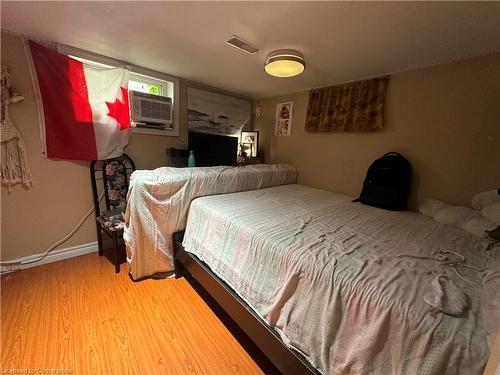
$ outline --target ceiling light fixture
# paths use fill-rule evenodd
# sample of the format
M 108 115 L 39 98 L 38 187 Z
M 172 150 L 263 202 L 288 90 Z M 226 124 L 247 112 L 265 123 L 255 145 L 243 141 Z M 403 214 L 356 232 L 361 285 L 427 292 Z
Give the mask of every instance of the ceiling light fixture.
M 280 77 L 292 77 L 300 74 L 304 71 L 305 67 L 305 62 L 303 56 L 299 52 L 291 50 L 278 50 L 270 53 L 267 57 L 265 64 L 265 71 L 269 74 L 273 76 Z

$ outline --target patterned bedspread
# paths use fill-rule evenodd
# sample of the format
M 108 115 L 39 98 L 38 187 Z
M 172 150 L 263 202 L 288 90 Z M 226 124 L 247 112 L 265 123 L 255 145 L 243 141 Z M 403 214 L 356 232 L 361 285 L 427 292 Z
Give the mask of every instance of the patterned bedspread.
M 500 249 L 460 229 L 440 224 L 422 215 L 409 212 L 391 212 L 354 203 L 348 197 L 299 185 L 286 185 L 267 189 L 199 198 L 191 203 L 184 241 L 185 249 L 199 257 L 246 301 L 258 314 L 279 332 L 286 344 L 305 355 L 318 370 L 325 374 L 481 374 L 489 355 L 487 334 L 480 310 L 481 272 L 466 268 L 459 269 L 463 279 L 451 268 L 435 260 L 435 254 L 444 248 L 466 256 L 467 264 L 482 270 L 488 268 L 492 255 Z M 423 298 L 432 288 L 432 282 L 439 274 L 466 294 L 466 307 L 457 317 L 432 308 Z M 443 303 L 454 301 L 444 288 Z
M 289 165 L 280 165 L 256 165 L 241 167 L 224 167 L 178 168 L 165 167 L 152 170 L 143 170 L 135 171 L 131 176 L 127 199 L 127 209 L 125 215 L 124 239 L 126 244 L 128 267 L 131 275 L 135 280 L 158 273 L 173 271 L 174 267 L 173 261 L 172 234 L 185 228 L 188 208 L 193 199 L 202 196 L 258 189 L 284 184 L 296 183 L 297 170 Z

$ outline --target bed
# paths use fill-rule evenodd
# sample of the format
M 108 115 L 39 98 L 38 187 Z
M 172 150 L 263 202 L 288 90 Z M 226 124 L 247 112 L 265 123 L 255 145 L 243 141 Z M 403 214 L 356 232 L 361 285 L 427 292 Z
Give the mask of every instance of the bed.
M 489 355 L 488 338 L 498 322 L 484 321 L 483 316 L 498 318 L 495 311 L 482 312 L 485 276 L 498 271 L 499 248 L 460 229 L 440 224 L 422 215 L 409 212 L 391 212 L 352 202 L 350 197 L 295 184 L 288 184 L 263 189 L 202 197 L 191 202 L 182 246 L 183 250 L 210 272 L 214 279 L 245 304 L 253 315 L 283 342 L 311 372 L 334 374 L 481 374 Z M 445 314 L 425 302 L 428 295 L 439 296 L 444 304 L 454 299 L 457 291 L 447 288 L 447 283 L 455 285 L 466 296 L 463 312 L 453 315 Z M 454 269 L 435 260 L 435 254 L 443 249 L 453 250 L 465 256 L 468 264 L 484 272 L 461 268 L 459 277 Z M 439 294 L 433 286 L 439 275 L 444 275 L 445 285 Z

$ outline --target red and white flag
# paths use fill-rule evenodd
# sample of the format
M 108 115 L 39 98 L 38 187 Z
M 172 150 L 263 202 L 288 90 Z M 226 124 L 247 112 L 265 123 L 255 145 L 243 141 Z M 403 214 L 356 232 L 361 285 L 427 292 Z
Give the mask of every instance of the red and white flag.
M 41 128 L 42 141 L 46 157 L 79 160 L 101 160 L 120 156 L 128 143 L 131 131 L 128 94 L 129 71 L 125 68 L 100 68 L 94 67 L 54 51 L 32 41 L 27 41 L 38 85 L 39 105 Z

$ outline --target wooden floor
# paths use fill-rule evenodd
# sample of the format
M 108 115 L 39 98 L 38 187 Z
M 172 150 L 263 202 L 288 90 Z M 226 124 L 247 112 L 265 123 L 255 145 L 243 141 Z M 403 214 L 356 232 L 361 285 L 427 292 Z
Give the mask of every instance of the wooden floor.
M 262 371 L 185 279 L 149 280 L 133 283 L 123 268 L 121 274 L 115 274 L 111 263 L 95 253 L 38 267 L 1 277 L 1 361 L 0 370 L 11 369 L 68 369 L 66 373 L 83 374 L 262 374 Z

